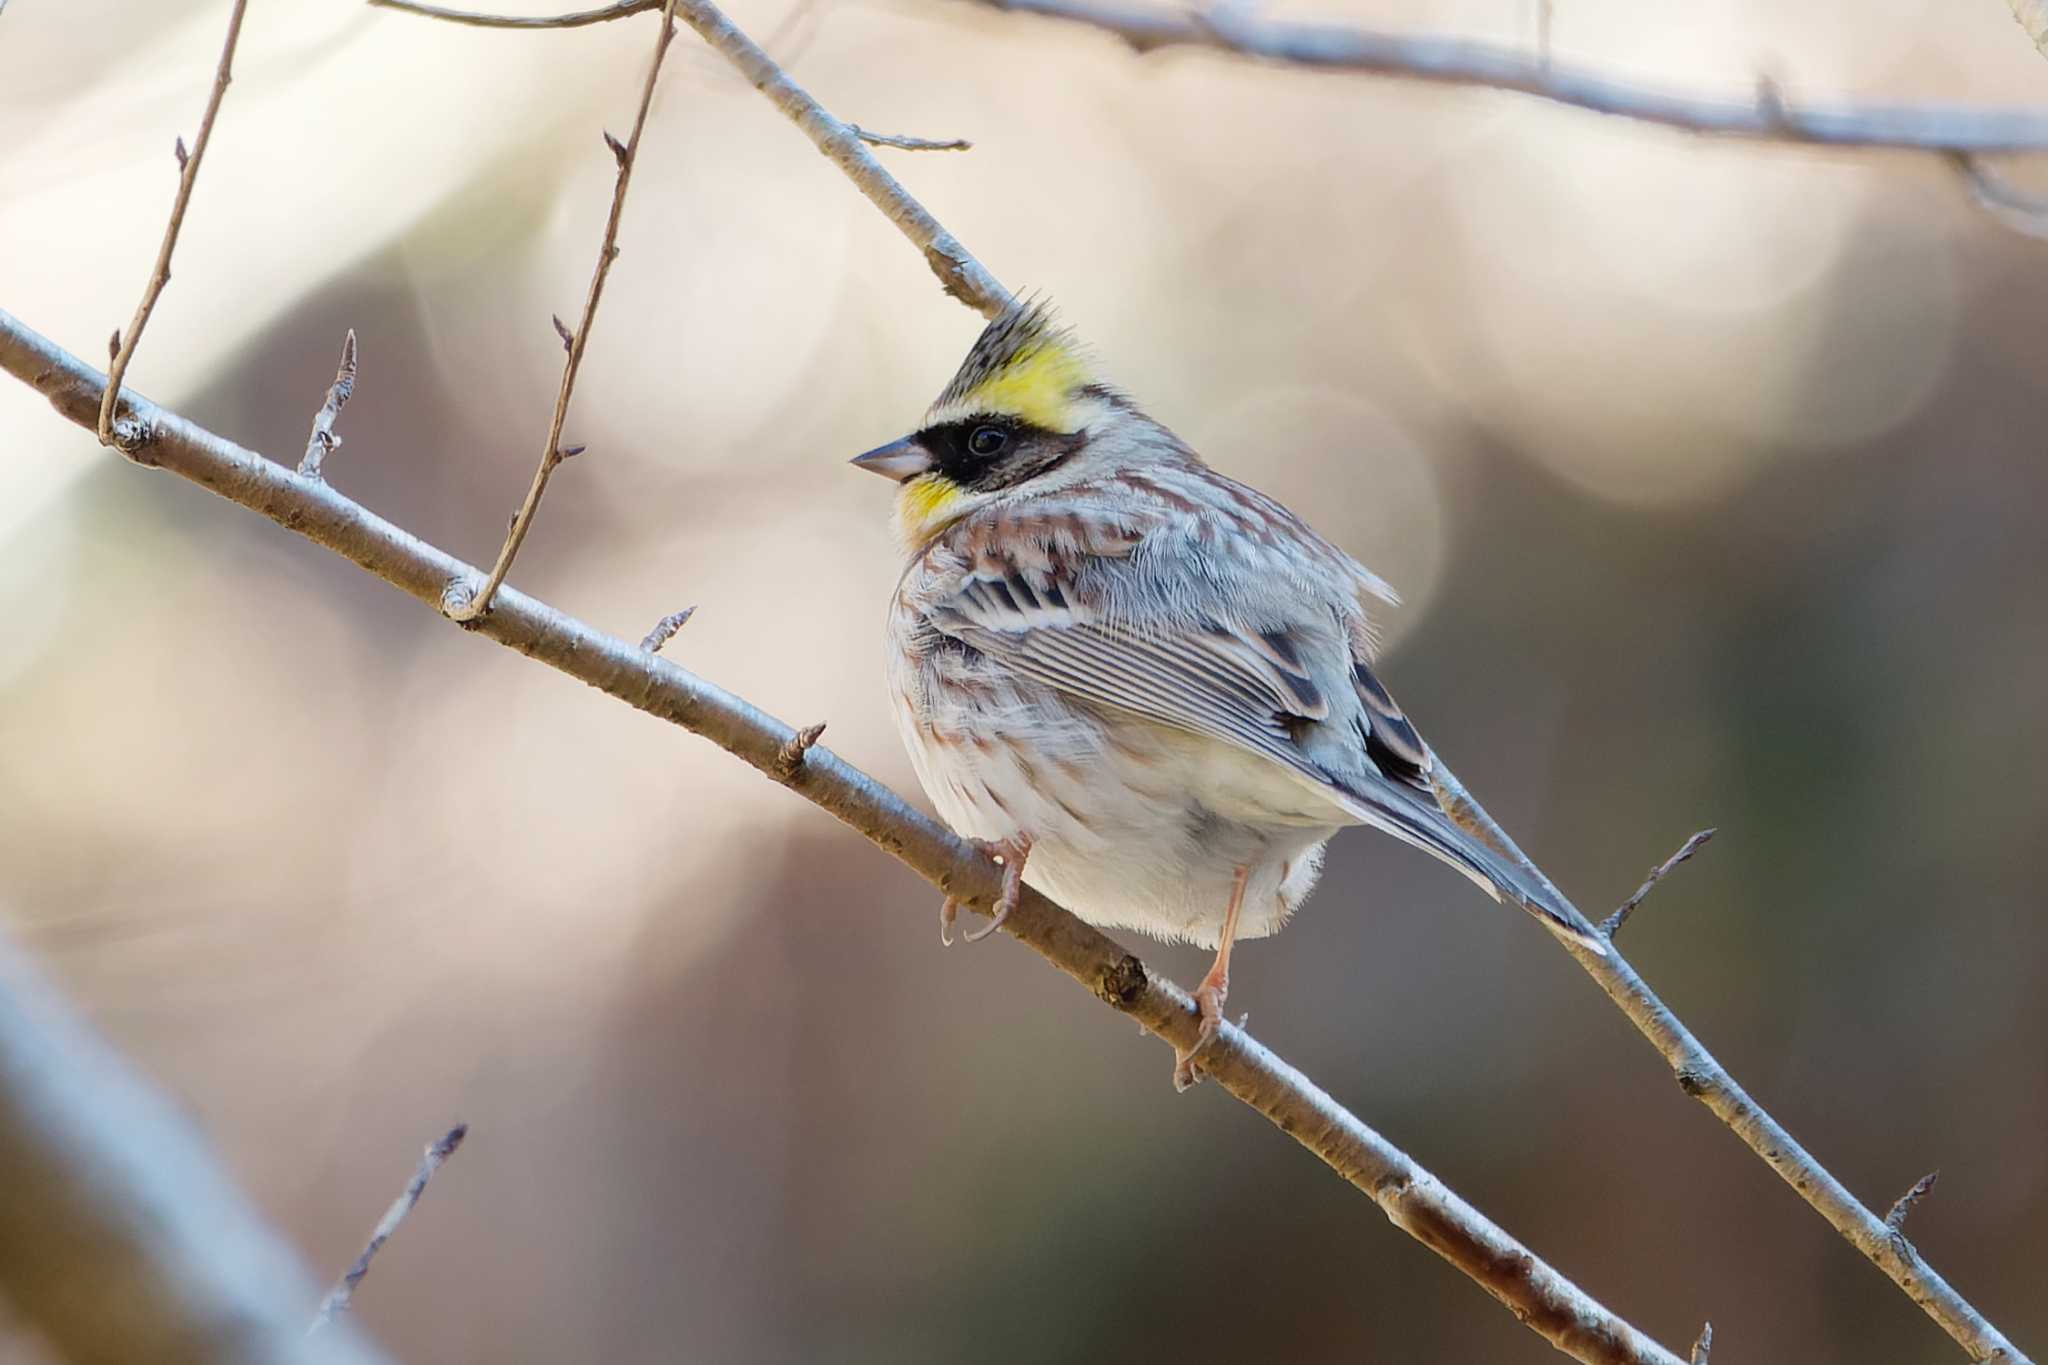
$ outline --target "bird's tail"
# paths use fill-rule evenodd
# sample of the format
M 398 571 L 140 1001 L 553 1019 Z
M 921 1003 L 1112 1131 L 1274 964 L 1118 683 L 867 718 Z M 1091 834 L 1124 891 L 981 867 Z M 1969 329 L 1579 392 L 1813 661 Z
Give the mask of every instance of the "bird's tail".
M 1434 801 L 1407 785 L 1375 780 L 1367 791 L 1346 788 L 1361 804 L 1356 814 L 1369 823 L 1436 856 L 1463 873 L 1496 899 L 1508 899 L 1524 907 L 1557 937 L 1597 956 L 1607 955 L 1605 936 L 1562 894 L 1470 795 L 1440 759 L 1433 756 L 1426 780 L 1435 795 Z

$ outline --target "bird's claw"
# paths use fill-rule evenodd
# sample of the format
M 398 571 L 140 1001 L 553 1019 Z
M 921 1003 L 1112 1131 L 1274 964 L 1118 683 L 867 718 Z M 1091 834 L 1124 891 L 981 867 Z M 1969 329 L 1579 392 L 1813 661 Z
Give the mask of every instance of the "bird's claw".
M 1173 1073 L 1173 1082 L 1177 1092 L 1184 1093 L 1200 1081 L 1200 1075 L 1195 1066 L 1196 1060 L 1213 1041 L 1219 1032 L 1222 1022 L 1222 1006 L 1227 988 L 1205 980 L 1193 993 L 1199 1016 L 1197 1039 L 1193 1046 L 1184 1050 L 1176 1048 L 1176 1062 Z
M 1023 869 L 1030 850 L 1029 842 L 992 841 L 972 839 L 976 848 L 1001 863 L 1003 870 L 1002 887 L 988 924 L 962 935 L 966 943 L 973 944 L 987 938 L 1002 926 L 1021 898 Z M 947 896 L 939 913 L 942 946 L 951 947 L 960 902 L 958 897 Z

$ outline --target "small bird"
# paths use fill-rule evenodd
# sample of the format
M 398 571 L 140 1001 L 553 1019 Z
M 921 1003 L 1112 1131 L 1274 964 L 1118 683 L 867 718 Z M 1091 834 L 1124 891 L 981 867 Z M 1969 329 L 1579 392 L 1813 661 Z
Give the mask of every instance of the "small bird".
M 1003 922 L 1027 882 L 1092 923 L 1215 948 L 1215 962 L 1193 994 L 1201 1017 L 1197 1044 L 1178 1053 L 1173 1079 L 1184 1090 L 1222 1021 L 1233 942 L 1277 932 L 1314 887 L 1328 840 L 1341 828 L 1367 824 L 1439 857 L 1498 900 L 1508 896 L 1581 951 L 1605 955 L 1604 940 L 1464 792 L 1374 674 L 1368 600 L 1397 601 L 1390 587 L 1275 501 L 1210 469 L 1186 443 L 1095 374 L 1089 357 L 1043 302 L 1013 304 L 988 324 L 915 433 L 854 458 L 854 465 L 897 481 L 894 527 L 909 557 L 887 616 L 888 678 L 902 735 L 922 786 L 947 822 L 1003 864 L 1002 894 L 982 938 Z M 941 938 L 950 943 L 955 901 L 941 907 Z

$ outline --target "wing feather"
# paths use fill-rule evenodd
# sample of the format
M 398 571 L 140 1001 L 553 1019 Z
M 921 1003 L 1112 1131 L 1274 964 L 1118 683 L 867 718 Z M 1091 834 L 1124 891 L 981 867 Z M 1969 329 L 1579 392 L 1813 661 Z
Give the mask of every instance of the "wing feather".
M 1128 533 L 1105 539 L 1076 519 L 1031 541 L 1029 557 L 1010 556 L 984 536 L 958 558 L 960 576 L 922 603 L 932 626 L 1031 680 L 1071 696 L 1229 744 L 1270 759 L 1320 791 L 1353 818 L 1430 852 L 1461 871 L 1497 899 L 1505 892 L 1593 952 L 1604 951 L 1595 933 L 1457 786 L 1369 667 L 1370 634 L 1362 615 L 1341 605 L 1360 588 L 1391 597 L 1385 586 L 1336 551 L 1322 546 L 1343 571 L 1343 591 L 1325 591 L 1277 572 L 1238 574 L 1231 600 L 1209 604 L 1212 615 L 1190 613 L 1180 583 L 1188 555 L 1202 556 L 1198 534 L 1172 552 L 1138 553 L 1147 537 Z

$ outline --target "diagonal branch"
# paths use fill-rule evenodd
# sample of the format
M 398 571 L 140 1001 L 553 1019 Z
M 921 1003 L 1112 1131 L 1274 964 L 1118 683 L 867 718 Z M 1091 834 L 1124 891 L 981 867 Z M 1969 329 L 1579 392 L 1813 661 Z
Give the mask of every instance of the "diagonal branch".
M 1377 1204 L 1389 1220 L 1461 1270 L 1538 1333 L 1577 1360 L 1605 1365 L 1678 1365 L 1678 1359 L 1561 1275 L 1241 1028 L 1226 1024 L 1204 1055 L 1204 1073 L 1291 1136 Z M 826 749 L 803 745 L 804 734 L 652 652 L 605 634 L 507 586 L 472 631 L 539 660 L 642 710 L 704 736 L 839 819 L 942 890 L 987 911 L 1000 895 L 1001 871 L 968 844 Z M 187 478 L 341 555 L 438 610 L 446 585 L 476 571 L 333 490 L 136 397 L 138 429 L 152 464 Z M 1101 1000 L 1181 1050 L 1196 1041 L 1197 1017 L 1190 997 L 1100 932 L 1028 887 L 1003 927 Z M 90 429 L 105 382 L 96 370 L 0 311 L 0 366 L 46 396 L 64 417 Z
M 1939 105 L 1789 104 L 1769 88 L 1746 101 L 1636 84 L 1589 67 L 1560 64 L 1541 46 L 1535 51 L 1434 34 L 1397 34 L 1324 23 L 1286 22 L 1262 18 L 1249 6 L 1218 5 L 1203 11 L 1080 0 L 974 0 L 988 7 L 1077 23 L 1112 33 L 1140 52 L 1178 46 L 1198 47 L 1295 67 L 1508 91 L 1579 109 L 1711 135 L 1771 142 L 1967 153 L 2048 151 L 2048 111 Z
M 1540 40 L 1536 52 L 1436 34 L 1398 34 L 1323 23 L 1285 22 L 1258 17 L 1256 7 L 1221 4 L 1202 10 L 1075 0 L 973 0 L 987 7 L 1076 23 L 1110 32 L 1141 53 L 1169 47 L 1194 47 L 1301 68 L 1509 91 L 1580 109 L 1707 134 L 1763 141 L 1975 154 L 2048 151 L 2048 111 L 1926 104 L 1890 105 L 1850 103 L 1790 105 L 1770 90 L 1746 101 L 1636 84 L 1588 67 L 1560 65 Z M 624 0 L 596 9 L 539 17 L 511 16 L 451 8 L 415 0 L 367 0 L 370 4 L 471 26 L 531 30 L 574 27 L 620 19 L 661 7 L 662 0 Z M 2037 0 L 2013 0 L 2015 7 L 2041 8 Z M 1548 35 L 1547 6 L 1538 33 Z
M 1909 1244 L 1856 1197 L 1745 1090 L 1639 976 L 1610 939 L 1603 955 L 1558 937 L 1557 942 L 1567 950 L 1669 1064 L 1680 1087 L 1710 1110 L 1846 1239 L 1979 1362 L 1997 1358 L 2006 1365 L 2030 1365 L 2026 1356 L 1951 1286 Z M 1697 835 L 1650 878 L 1649 886 L 1702 842 Z M 1499 841 L 1508 838 L 1475 804 L 1470 812 Z M 1541 880 L 1543 874 L 1532 866 L 1527 869 Z
M 214 123 L 231 78 L 231 67 L 246 8 L 246 0 L 234 0 L 215 79 L 189 154 L 181 137 L 174 146 L 180 166 L 180 178 L 171 212 L 150 277 L 125 333 L 115 332 L 112 343 L 110 379 L 97 416 L 95 431 L 102 445 L 117 446 L 115 414 L 123 379 L 158 299 L 171 277 L 171 262 L 199 169 L 210 139 Z
M 2037 47 L 2048 56 L 2048 0 L 2009 0 L 2014 17 Z
M 673 23 L 676 0 L 668 0 L 628 141 L 621 145 L 607 132 L 604 139 L 618 163 L 615 184 L 602 241 L 579 323 L 573 333 L 565 332 L 558 317 L 553 323 L 565 342 L 567 354 L 544 447 L 525 498 L 515 514 L 492 569 L 481 588 L 470 593 L 466 583 L 452 590 L 444 610 L 456 622 L 471 622 L 486 614 L 525 540 L 554 470 L 581 448 L 562 449 L 560 442 L 569 406 L 606 281 L 619 252 L 616 242 L 628 189 L 660 70 L 675 34 Z

